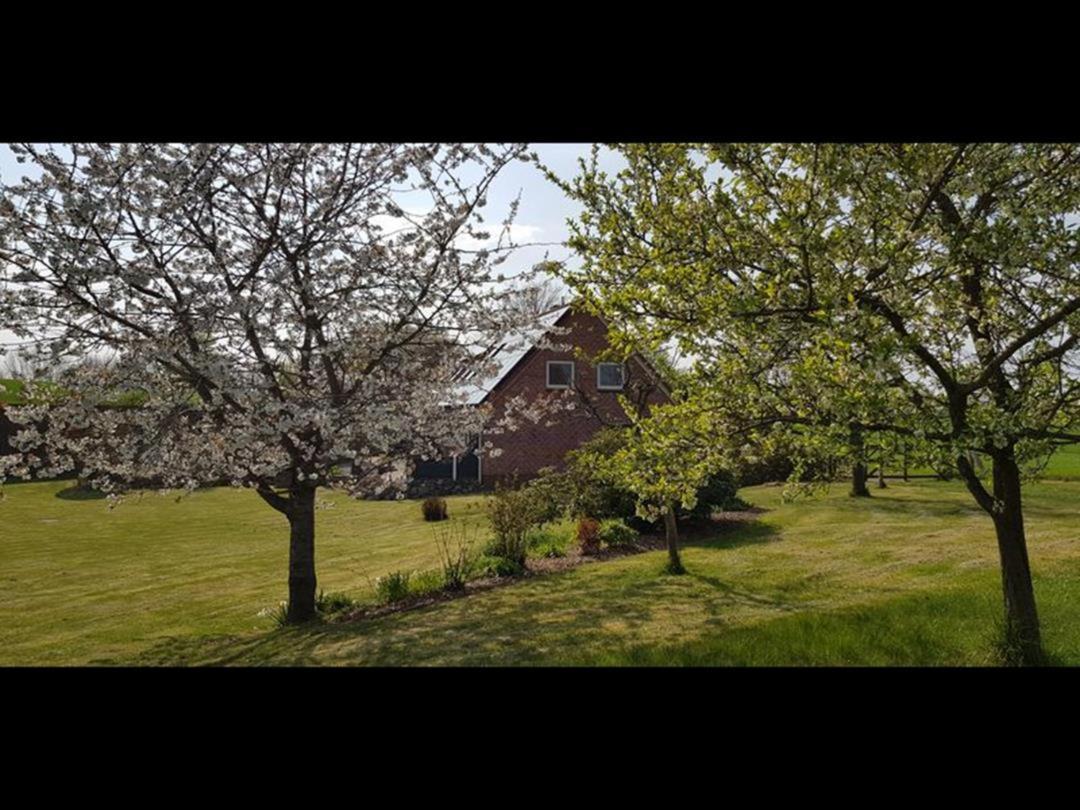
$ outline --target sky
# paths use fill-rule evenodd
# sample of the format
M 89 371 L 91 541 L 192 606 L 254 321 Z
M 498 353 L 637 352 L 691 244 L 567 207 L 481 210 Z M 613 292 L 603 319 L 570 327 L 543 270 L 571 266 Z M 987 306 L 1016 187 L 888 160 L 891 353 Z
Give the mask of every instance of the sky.
M 512 232 L 515 243 L 551 243 L 544 246 L 524 248 L 516 252 L 500 267 L 508 278 L 530 268 L 545 257 L 574 264 L 576 260 L 571 251 L 562 245 L 568 236 L 566 220 L 576 215 L 580 207 L 571 201 L 531 163 L 514 162 L 501 171 L 489 191 L 486 221 L 494 231 L 514 197 L 520 192 L 521 202 Z M 577 159 L 588 156 L 591 144 L 583 143 L 540 143 L 530 147 L 559 177 L 570 178 L 577 173 Z M 27 169 L 28 164 L 18 164 L 6 144 L 0 144 L 0 184 L 16 182 Z M 11 345 L 15 337 L 0 325 L 0 344 Z M 602 165 L 613 160 L 609 155 Z

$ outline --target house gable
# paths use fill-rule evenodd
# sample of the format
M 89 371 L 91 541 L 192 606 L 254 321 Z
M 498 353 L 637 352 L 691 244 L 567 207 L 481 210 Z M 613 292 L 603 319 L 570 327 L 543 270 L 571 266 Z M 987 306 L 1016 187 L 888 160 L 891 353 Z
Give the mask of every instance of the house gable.
M 657 373 L 642 357 L 633 354 L 625 364 L 624 390 L 606 390 L 599 385 L 596 365 L 583 359 L 593 357 L 609 347 L 606 325 L 599 317 L 568 308 L 554 323 L 561 333 L 550 337 L 551 346 L 537 345 L 526 351 L 490 390 L 483 401 L 492 407 L 492 424 L 503 416 L 508 402 L 519 396 L 530 403 L 542 398 L 570 398 L 573 402 L 573 409 L 556 411 L 536 424 L 521 419 L 516 430 L 485 436 L 496 451 L 483 459 L 484 480 L 533 477 L 543 467 L 561 467 L 566 452 L 579 446 L 605 426 L 628 424 L 628 419 L 618 400 L 620 394 L 640 398 L 645 405 L 653 405 L 669 400 L 669 392 Z M 574 386 L 570 389 L 550 389 L 547 384 L 547 369 L 549 362 L 574 362 Z

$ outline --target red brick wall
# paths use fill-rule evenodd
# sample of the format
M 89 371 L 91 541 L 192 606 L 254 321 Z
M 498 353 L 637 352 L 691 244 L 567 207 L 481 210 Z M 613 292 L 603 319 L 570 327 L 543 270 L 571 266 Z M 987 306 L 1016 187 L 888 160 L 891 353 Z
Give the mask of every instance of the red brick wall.
M 533 351 L 496 387 L 487 400 L 493 407 L 492 424 L 502 416 L 507 401 L 522 394 L 531 402 L 544 397 L 570 397 L 575 404 L 573 410 L 557 412 L 535 424 L 525 421 L 515 430 L 495 435 L 487 434 L 483 437 L 502 452 L 495 456 L 484 455 L 482 474 L 485 484 L 516 476 L 523 480 L 533 476 L 544 466 L 561 467 L 565 454 L 590 438 L 608 422 L 626 423 L 626 416 L 617 400 L 618 392 L 598 390 L 596 367 L 576 356 L 575 348 L 591 357 L 608 346 L 605 324 L 596 317 L 570 311 L 556 325 L 568 332 L 550 337 L 551 342 L 567 345 L 565 350 L 539 349 Z M 667 401 L 654 378 L 639 359 L 631 358 L 626 365 L 626 388 L 622 393 L 631 395 L 633 387 L 643 385 L 650 389 L 646 401 L 651 404 Z M 581 393 L 546 388 L 546 363 L 552 360 L 574 361 L 574 385 Z M 583 395 L 595 413 L 580 403 Z

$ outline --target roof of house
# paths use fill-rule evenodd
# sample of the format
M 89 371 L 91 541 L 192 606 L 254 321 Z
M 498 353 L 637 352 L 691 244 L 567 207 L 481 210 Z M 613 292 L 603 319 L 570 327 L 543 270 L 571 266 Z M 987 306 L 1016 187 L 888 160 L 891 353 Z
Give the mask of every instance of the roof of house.
M 483 378 L 462 380 L 459 390 L 466 404 L 477 405 L 482 404 L 492 392 L 526 357 L 572 308 L 569 304 L 557 308 L 540 317 L 533 328 L 512 334 L 503 341 L 489 348 L 479 360 L 485 364 L 495 364 L 493 372 Z M 664 375 L 650 359 L 641 353 L 634 354 L 642 362 L 664 390 L 670 393 Z
M 535 327 L 510 334 L 501 342 L 492 346 L 478 360 L 485 364 L 495 364 L 494 372 L 482 378 L 468 380 L 462 383 L 461 390 L 467 404 L 474 405 L 482 403 L 491 392 L 544 337 L 571 308 L 567 305 L 553 310 L 539 318 Z

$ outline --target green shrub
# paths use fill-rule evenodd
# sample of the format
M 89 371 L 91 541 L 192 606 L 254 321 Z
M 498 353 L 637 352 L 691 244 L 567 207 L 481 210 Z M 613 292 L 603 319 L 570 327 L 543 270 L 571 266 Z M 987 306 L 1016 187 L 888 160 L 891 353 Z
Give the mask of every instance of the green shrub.
M 448 590 L 463 590 L 474 566 L 474 556 L 473 545 L 469 537 L 469 528 L 467 524 L 461 523 L 434 528 L 435 540 L 442 568 L 442 584 Z
M 579 520 L 577 527 L 577 539 L 583 555 L 592 555 L 599 551 L 600 545 L 600 540 L 599 533 L 600 525 L 598 521 L 589 517 L 584 517 Z
M 617 518 L 634 518 L 636 510 L 636 498 L 633 493 L 614 484 L 605 476 L 602 465 L 597 464 L 597 459 L 609 458 L 626 444 L 626 429 L 608 428 L 598 432 L 593 438 L 565 455 L 566 465 L 561 490 L 565 493 L 567 510 L 572 517 Z
M 525 486 L 534 500 L 535 518 L 540 525 L 555 522 L 566 515 L 571 499 L 571 483 L 564 473 L 558 473 L 549 467 L 541 470 L 539 476 L 528 482 Z
M 728 471 L 718 471 L 709 477 L 698 491 L 696 505 L 689 513 L 690 517 L 697 519 L 707 518 L 715 511 L 721 510 L 735 497 L 736 489 L 733 476 Z M 685 517 L 687 513 L 683 512 L 678 516 Z
M 519 564 L 512 560 L 501 556 L 483 555 L 476 560 L 475 572 L 481 576 L 514 577 L 522 575 L 525 571 L 524 565 Z
M 602 520 L 617 518 L 638 531 L 653 529 L 653 524 L 641 519 L 636 513 L 637 500 L 633 493 L 612 483 L 605 474 L 603 460 L 613 455 L 626 445 L 628 433 L 626 429 L 608 428 L 598 432 L 594 437 L 566 455 L 566 468 L 564 473 L 552 473 L 546 487 L 550 492 L 561 493 L 567 510 L 573 518 L 590 517 Z M 679 517 L 705 517 L 733 502 L 736 490 L 733 476 L 728 471 L 718 471 L 697 492 L 697 504 L 691 512 L 679 511 Z
M 526 487 L 516 489 L 497 485 L 492 497 L 488 499 L 486 507 L 494 538 L 486 549 L 486 553 L 510 560 L 523 569 L 528 551 L 528 532 L 549 520 L 552 512 L 550 504 L 546 502 L 544 492 Z
M 530 552 L 536 556 L 550 558 L 559 558 L 564 557 L 571 542 L 571 535 L 566 531 L 559 531 L 552 529 L 533 529 L 528 534 L 528 545 Z
M 446 520 L 448 517 L 447 501 L 441 497 L 433 496 L 425 499 L 421 504 L 424 520 L 430 522 Z
M 636 530 L 628 526 L 620 520 L 611 518 L 601 521 L 598 532 L 599 540 L 609 547 L 622 547 L 631 545 L 637 541 L 639 534 Z
M 320 590 L 316 600 L 316 609 L 318 613 L 327 616 L 332 615 L 353 609 L 359 605 L 356 601 L 344 593 L 336 592 L 327 594 Z
M 397 602 L 406 599 L 409 595 L 409 583 L 411 572 L 395 571 L 377 579 L 375 583 L 376 594 L 380 602 L 387 603 Z
M 410 577 L 408 588 L 411 594 L 417 596 L 422 596 L 443 590 L 445 583 L 442 572 L 435 570 L 424 570 L 426 571 L 416 572 Z

